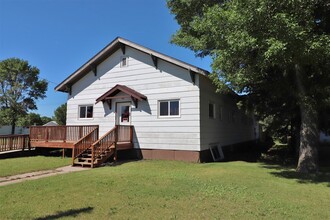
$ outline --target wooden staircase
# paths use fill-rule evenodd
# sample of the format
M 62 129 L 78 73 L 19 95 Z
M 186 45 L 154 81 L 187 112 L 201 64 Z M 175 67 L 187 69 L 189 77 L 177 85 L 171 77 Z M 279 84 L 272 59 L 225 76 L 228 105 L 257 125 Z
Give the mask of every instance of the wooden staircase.
M 116 161 L 117 150 L 117 146 L 118 140 L 128 140 L 132 141 L 132 126 L 119 126 L 117 125 L 100 138 L 97 138 L 98 130 L 94 130 L 89 134 L 84 137 L 76 143 L 73 148 L 73 152 L 72 156 L 73 160 L 73 165 L 88 166 L 92 168 L 99 166 L 112 156 L 114 156 L 114 160 Z
M 74 165 L 78 165 L 84 167 L 84 166 L 91 167 L 95 167 L 99 166 L 110 158 L 110 157 L 115 155 L 116 149 L 115 144 L 112 145 L 102 152 L 100 152 L 97 154 L 98 156 L 93 158 L 93 155 L 92 148 L 89 148 L 86 150 L 81 154 L 74 160 Z M 116 159 L 115 156 L 114 159 Z

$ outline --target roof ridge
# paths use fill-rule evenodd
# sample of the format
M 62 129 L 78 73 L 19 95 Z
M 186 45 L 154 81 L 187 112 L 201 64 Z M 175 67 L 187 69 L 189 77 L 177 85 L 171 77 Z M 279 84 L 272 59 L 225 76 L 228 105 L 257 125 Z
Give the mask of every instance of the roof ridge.
M 202 75 L 206 76 L 210 73 L 208 71 L 180 60 L 167 55 L 162 53 L 146 47 L 118 36 L 101 50 L 97 53 L 80 67 L 59 84 L 55 88 L 56 91 L 68 92 L 70 90 L 69 87 L 85 75 L 91 71 L 93 71 L 96 76 L 96 66 L 98 65 L 111 55 L 117 50 L 122 49 L 125 55 L 125 48 L 123 46 L 128 46 L 134 49 L 150 55 L 152 58 L 157 69 L 157 59 L 155 62 L 154 58 L 163 60 L 172 64 L 188 70 Z

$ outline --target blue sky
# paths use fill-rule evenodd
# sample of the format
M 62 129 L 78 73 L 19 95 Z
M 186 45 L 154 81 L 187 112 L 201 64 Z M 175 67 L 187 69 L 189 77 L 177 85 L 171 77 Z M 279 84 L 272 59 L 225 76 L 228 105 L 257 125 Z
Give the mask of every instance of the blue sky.
M 165 0 L 38 0 L 0 0 L 0 60 L 16 57 L 26 60 L 32 65 L 40 68 L 40 77 L 47 80 L 49 84 L 46 98 L 37 102 L 38 109 L 36 112 L 44 116 L 53 116 L 54 109 L 66 102 L 67 94 L 54 91 L 54 87 L 77 69 L 115 38 L 119 36 L 205 69 L 210 71 L 210 58 L 196 58 L 192 51 L 169 43 L 171 36 L 179 27 L 174 18 L 170 13 Z

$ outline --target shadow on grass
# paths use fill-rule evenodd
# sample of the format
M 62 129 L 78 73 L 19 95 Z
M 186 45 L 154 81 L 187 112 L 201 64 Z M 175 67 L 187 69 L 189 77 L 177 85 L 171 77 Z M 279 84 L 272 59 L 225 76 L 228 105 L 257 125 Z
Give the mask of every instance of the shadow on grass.
M 101 165 L 101 167 L 104 166 L 111 166 L 113 167 L 118 166 L 129 163 L 134 162 L 141 161 L 141 159 L 131 159 L 127 160 L 119 160 L 115 162 L 111 160 L 111 161 L 106 162 Z
M 319 172 L 315 174 L 304 174 L 296 172 L 294 168 L 292 167 L 286 167 L 275 165 L 263 165 L 264 168 L 275 169 L 278 171 L 269 172 L 274 176 L 283 178 L 292 179 L 296 180 L 299 183 L 305 184 L 306 183 L 311 183 L 315 184 L 322 183 L 327 183 L 327 186 L 330 187 L 330 168 L 321 168 Z
M 51 215 L 48 215 L 44 217 L 35 218 L 34 220 L 48 220 L 57 219 L 65 217 L 76 217 L 80 214 L 85 213 L 90 213 L 95 208 L 91 207 L 85 207 L 87 208 L 74 209 L 70 209 L 66 211 L 60 211 L 55 214 Z
M 293 179 L 300 183 L 304 184 L 309 183 L 315 184 L 322 183 L 327 183 L 327 186 L 330 187 L 330 166 L 322 167 L 321 165 L 319 172 L 315 174 L 304 174 L 296 172 L 295 169 L 298 163 L 297 159 L 291 151 L 290 153 L 290 148 L 283 146 L 275 146 L 270 148 L 267 152 L 263 153 L 259 160 L 262 164 L 262 167 L 273 170 L 269 173 L 277 177 L 289 179 Z M 321 160 L 320 163 L 322 166 Z

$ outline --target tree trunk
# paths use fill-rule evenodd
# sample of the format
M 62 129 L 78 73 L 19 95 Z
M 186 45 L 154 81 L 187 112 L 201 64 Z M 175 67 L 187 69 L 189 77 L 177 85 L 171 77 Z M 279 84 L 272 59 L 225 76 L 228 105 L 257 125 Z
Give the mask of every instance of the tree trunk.
M 296 64 L 296 75 L 298 94 L 298 98 L 300 109 L 301 118 L 300 133 L 300 139 L 299 158 L 297 168 L 297 172 L 304 173 L 314 173 L 318 171 L 318 152 L 317 147 L 319 139 L 318 121 L 318 117 L 316 105 L 315 100 L 307 95 L 303 83 L 302 76 L 302 72 L 300 66 Z
M 300 143 L 299 158 L 298 162 L 297 171 L 303 173 L 314 173 L 318 171 L 318 152 L 317 147 L 319 139 L 319 131 L 317 127 L 317 114 L 315 110 L 310 106 L 306 103 L 301 106 L 301 116 L 300 139 Z
M 16 120 L 12 120 L 11 127 L 12 125 L 11 132 L 12 135 L 15 134 L 16 122 Z

